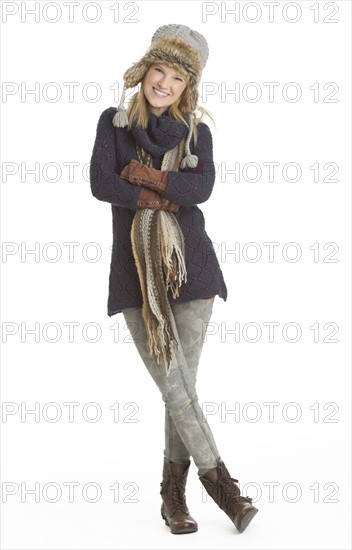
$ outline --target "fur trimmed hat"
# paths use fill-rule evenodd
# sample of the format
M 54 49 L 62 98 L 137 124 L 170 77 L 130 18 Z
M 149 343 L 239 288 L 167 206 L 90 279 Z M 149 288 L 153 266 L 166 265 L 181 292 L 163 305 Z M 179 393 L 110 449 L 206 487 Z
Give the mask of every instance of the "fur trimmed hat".
M 189 125 L 189 130 L 185 145 L 186 155 L 180 164 L 181 168 L 197 166 L 198 160 L 197 156 L 191 154 L 189 146 L 193 130 L 193 122 L 192 113 L 197 107 L 199 95 L 198 88 L 202 71 L 208 58 L 209 52 L 208 45 L 203 35 L 185 25 L 169 24 L 160 27 L 156 30 L 152 38 L 151 44 L 143 57 L 126 70 L 123 76 L 124 86 L 117 110 L 112 122 L 116 127 L 125 127 L 128 123 L 127 113 L 124 107 L 126 89 L 135 87 L 143 78 L 150 66 L 155 63 L 164 63 L 188 77 L 188 84 L 180 104 L 180 110 L 188 115 Z

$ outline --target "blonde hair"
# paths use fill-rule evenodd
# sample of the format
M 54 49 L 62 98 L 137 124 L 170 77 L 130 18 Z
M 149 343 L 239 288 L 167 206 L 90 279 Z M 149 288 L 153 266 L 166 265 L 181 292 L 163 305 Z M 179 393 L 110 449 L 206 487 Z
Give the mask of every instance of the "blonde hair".
M 138 125 L 144 128 L 147 128 L 150 110 L 148 102 L 144 94 L 143 88 L 144 76 L 140 84 L 140 89 L 132 96 L 130 101 L 127 106 L 128 126 L 130 130 L 132 125 Z M 169 108 L 169 112 L 170 116 L 179 122 L 184 123 L 189 129 L 189 124 L 187 118 L 187 113 L 182 112 L 178 107 L 181 102 L 189 84 L 187 76 L 183 71 L 179 71 L 186 79 L 186 86 L 181 95 Z M 196 146 L 197 140 L 197 124 L 203 120 L 204 116 L 208 116 L 212 121 L 215 127 L 215 122 L 213 117 L 209 111 L 202 106 L 198 106 L 197 109 L 200 113 L 198 116 L 196 111 L 191 113 L 193 120 L 193 131 L 194 143 Z

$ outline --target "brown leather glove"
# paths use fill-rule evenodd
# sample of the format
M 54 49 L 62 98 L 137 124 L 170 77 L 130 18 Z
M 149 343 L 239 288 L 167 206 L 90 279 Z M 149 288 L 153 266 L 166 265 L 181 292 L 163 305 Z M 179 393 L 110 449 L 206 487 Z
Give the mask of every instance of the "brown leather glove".
M 129 164 L 125 166 L 120 175 L 123 179 L 127 179 L 130 183 L 142 186 L 157 191 L 161 193 L 166 190 L 168 182 L 168 172 L 155 169 L 139 162 L 139 161 L 132 159 Z
M 173 212 L 177 212 L 179 209 L 179 204 L 171 202 L 168 199 L 162 198 L 158 192 L 151 190 L 145 187 L 142 187 L 138 198 L 137 207 L 140 208 L 149 208 L 159 210 L 165 210 Z

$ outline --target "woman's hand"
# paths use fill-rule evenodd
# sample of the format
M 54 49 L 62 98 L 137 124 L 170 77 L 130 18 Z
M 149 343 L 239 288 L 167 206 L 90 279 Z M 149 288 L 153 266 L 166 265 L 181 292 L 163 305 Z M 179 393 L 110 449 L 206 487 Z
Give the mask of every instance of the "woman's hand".
M 157 192 L 144 187 L 142 187 L 140 193 L 137 204 L 137 208 L 149 208 L 159 210 L 164 210 L 173 212 L 177 212 L 179 209 L 179 205 L 161 197 L 161 195 Z
M 133 158 L 130 163 L 125 166 L 120 175 L 121 178 L 126 179 L 131 183 L 137 185 L 142 186 L 161 193 L 167 188 L 168 178 L 168 172 L 156 169 L 143 164 Z

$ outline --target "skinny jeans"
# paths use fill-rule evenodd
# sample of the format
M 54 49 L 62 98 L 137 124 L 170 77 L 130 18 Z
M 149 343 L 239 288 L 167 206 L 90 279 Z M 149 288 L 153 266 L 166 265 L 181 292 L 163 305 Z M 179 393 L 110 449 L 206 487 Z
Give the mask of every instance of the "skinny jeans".
M 198 475 L 202 475 L 208 470 L 215 467 L 220 457 L 213 435 L 207 420 L 199 404 L 196 388 L 197 372 L 205 334 L 212 312 L 215 297 L 208 299 L 196 299 L 184 303 L 170 304 L 172 312 L 171 321 L 175 336 L 178 343 L 168 376 L 165 364 L 157 364 L 156 359 L 150 355 L 147 346 L 147 337 L 141 307 L 126 308 L 122 312 L 142 361 L 158 387 L 165 406 L 165 438 L 164 457 L 172 462 L 187 464 L 191 456 L 198 469 Z

